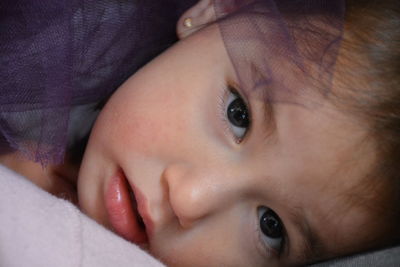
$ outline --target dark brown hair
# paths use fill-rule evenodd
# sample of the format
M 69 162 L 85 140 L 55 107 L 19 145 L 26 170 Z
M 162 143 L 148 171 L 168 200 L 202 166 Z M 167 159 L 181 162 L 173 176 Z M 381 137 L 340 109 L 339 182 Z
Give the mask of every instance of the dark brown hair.
M 400 232 L 399 228 L 400 222 L 400 0 L 347 0 L 346 5 L 346 21 L 341 53 L 338 61 L 345 67 L 337 70 L 339 76 L 344 78 L 339 81 L 345 90 L 337 95 L 338 102 L 347 110 L 351 112 L 364 121 L 370 129 L 370 136 L 375 143 L 377 148 L 376 154 L 377 162 L 363 184 L 358 186 L 357 191 L 362 193 L 363 197 L 356 200 L 368 205 L 376 213 L 377 227 L 385 225 L 379 232 L 386 235 L 385 241 L 379 241 L 379 243 L 389 245 L 400 243 Z

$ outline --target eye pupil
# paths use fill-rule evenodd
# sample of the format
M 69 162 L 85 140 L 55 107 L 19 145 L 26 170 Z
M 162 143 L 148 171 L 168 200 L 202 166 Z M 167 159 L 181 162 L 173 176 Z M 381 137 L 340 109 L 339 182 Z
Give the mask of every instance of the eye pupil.
M 230 104 L 227 109 L 227 111 L 228 117 L 230 121 L 234 126 L 242 128 L 246 128 L 248 127 L 250 122 L 249 119 L 247 108 L 244 102 L 241 98 L 238 98 L 233 101 Z
M 260 221 L 260 226 L 263 233 L 267 236 L 271 238 L 278 238 L 282 237 L 283 228 L 282 225 L 281 221 L 278 216 L 275 212 L 271 210 L 268 210 L 261 216 Z

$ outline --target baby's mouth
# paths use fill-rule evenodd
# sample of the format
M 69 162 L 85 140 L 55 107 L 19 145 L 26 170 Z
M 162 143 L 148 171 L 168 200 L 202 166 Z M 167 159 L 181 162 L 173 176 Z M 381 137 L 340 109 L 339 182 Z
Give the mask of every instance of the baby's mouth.
M 144 232 L 146 231 L 146 227 L 142 217 L 141 216 L 138 210 L 136 198 L 130 186 L 128 186 L 129 194 L 132 205 L 133 210 L 135 215 L 136 215 L 136 221 L 138 225 L 143 231 Z
M 146 226 L 146 219 L 139 213 L 144 212 L 144 204 L 139 191 L 135 196 L 135 191 L 134 187 L 130 186 L 124 173 L 120 170 L 112 177 L 105 194 L 105 200 L 108 217 L 110 223 L 115 232 L 127 240 L 145 248 L 148 246 L 148 238 Z

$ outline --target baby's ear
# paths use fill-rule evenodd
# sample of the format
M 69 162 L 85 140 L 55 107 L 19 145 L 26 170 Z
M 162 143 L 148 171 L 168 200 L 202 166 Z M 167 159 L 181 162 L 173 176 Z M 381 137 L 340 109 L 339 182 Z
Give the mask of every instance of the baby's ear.
M 180 18 L 177 23 L 177 27 L 176 28 L 179 39 L 183 39 L 207 25 L 209 23 L 215 21 L 215 13 L 213 4 L 213 0 L 199 0 L 198 3 L 193 6 L 185 12 Z

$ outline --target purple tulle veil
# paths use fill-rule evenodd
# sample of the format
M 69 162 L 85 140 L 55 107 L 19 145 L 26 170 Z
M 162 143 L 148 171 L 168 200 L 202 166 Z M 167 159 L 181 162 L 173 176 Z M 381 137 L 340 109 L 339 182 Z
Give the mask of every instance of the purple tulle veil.
M 89 131 L 99 108 L 118 87 L 140 67 L 176 41 L 175 25 L 182 12 L 194 4 L 195 0 L 171 0 L 121 1 L 103 0 L 95 1 L 77 0 L 39 1 L 19 0 L 5 0 L 0 3 L 0 149 L 2 153 L 12 150 L 18 150 L 31 159 L 45 164 L 62 161 L 71 136 L 81 137 Z M 343 30 L 344 10 L 344 0 L 215 0 L 214 5 L 217 22 L 228 53 L 239 77 L 241 87 L 248 90 L 266 89 L 265 101 L 292 101 L 292 95 L 306 97 L 309 90 L 318 90 L 325 94 L 329 93 L 333 71 Z

